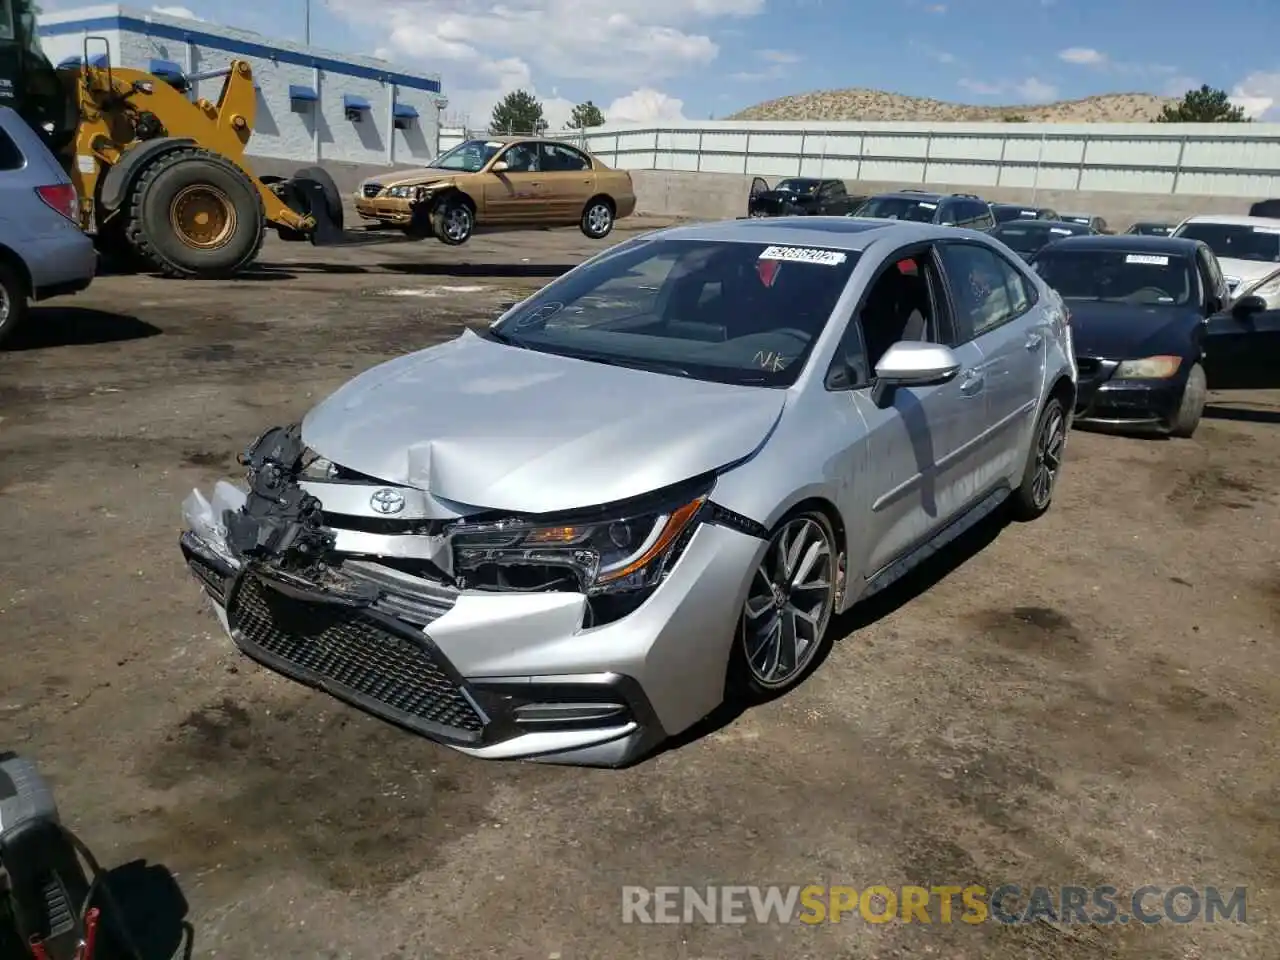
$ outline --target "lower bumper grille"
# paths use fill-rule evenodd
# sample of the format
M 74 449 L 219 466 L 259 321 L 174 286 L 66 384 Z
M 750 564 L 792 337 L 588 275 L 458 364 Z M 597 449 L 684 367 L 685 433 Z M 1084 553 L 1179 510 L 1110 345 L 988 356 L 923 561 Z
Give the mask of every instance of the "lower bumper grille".
M 362 709 L 432 738 L 461 743 L 477 743 L 489 720 L 466 688 L 466 684 L 428 638 L 388 617 L 364 608 L 306 598 L 249 573 L 232 589 L 227 611 L 234 640 L 248 655 L 296 681 L 321 689 Z
M 362 187 L 363 196 L 367 198 L 373 198 L 378 196 L 382 189 L 382 184 L 367 184 Z

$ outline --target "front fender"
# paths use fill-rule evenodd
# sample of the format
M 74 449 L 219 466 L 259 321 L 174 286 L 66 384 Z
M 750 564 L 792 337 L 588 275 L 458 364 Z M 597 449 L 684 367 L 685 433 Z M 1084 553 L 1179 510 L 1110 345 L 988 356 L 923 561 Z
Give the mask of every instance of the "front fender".
M 120 208 L 137 178 L 149 162 L 171 151 L 197 146 L 193 138 L 173 137 L 161 137 L 137 143 L 126 150 L 118 163 L 110 167 L 102 179 L 97 200 L 100 211 L 110 213 Z

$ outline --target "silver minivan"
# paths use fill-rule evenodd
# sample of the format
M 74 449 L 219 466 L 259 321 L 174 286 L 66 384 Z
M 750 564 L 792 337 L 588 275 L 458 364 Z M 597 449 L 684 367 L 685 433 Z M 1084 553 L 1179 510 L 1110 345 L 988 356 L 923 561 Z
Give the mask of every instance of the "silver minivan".
M 63 168 L 33 129 L 10 107 L 0 107 L 0 343 L 24 322 L 30 302 L 85 290 L 90 284 L 96 271 L 97 255 L 92 240 L 79 227 L 77 191 Z

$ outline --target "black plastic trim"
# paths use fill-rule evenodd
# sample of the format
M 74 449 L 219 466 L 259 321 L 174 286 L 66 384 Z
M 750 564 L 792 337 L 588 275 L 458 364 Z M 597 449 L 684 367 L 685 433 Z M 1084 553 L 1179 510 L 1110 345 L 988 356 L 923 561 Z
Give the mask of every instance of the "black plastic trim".
M 770 530 L 762 524 L 747 517 L 713 502 L 709 501 L 707 505 L 708 513 L 707 521 L 714 524 L 721 525 L 761 540 L 768 540 L 770 536 Z

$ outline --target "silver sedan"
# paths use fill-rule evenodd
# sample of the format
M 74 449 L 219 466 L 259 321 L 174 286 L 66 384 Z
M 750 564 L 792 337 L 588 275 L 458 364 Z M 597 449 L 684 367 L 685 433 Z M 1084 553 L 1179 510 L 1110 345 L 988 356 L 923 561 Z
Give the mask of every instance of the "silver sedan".
M 933 551 L 999 508 L 1025 521 L 1048 510 L 1063 456 L 1077 383 L 1063 301 L 1005 246 L 982 233 L 925 224 L 808 216 L 700 224 L 648 233 L 599 254 L 509 310 L 490 327 L 374 367 L 340 388 L 295 424 L 269 430 L 246 450 L 247 486 L 218 483 L 208 497 L 195 490 L 184 505 L 183 554 L 235 644 L 265 667 L 473 756 L 615 766 L 634 761 L 730 699 L 754 703 L 800 684 L 830 642 L 831 618 L 905 574 Z

